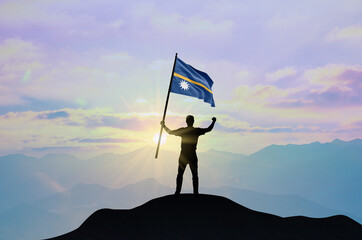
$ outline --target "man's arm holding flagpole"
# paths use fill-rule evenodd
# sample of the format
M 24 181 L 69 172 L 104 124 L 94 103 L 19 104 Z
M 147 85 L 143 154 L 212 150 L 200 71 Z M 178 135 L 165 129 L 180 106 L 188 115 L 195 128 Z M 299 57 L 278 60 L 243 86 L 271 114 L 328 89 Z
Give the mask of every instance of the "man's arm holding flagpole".
M 173 135 L 174 133 L 174 131 L 169 129 L 165 124 L 165 122 L 161 121 L 160 123 L 162 127 L 163 125 L 163 127 L 167 133 Z

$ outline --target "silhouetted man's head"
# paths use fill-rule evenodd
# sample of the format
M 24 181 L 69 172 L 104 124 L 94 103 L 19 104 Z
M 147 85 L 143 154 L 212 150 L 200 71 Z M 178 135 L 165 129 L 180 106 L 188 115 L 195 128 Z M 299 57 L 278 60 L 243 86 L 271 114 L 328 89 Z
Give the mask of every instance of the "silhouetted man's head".
M 193 126 L 194 122 L 194 117 L 192 115 L 188 115 L 186 118 L 186 122 L 188 126 Z

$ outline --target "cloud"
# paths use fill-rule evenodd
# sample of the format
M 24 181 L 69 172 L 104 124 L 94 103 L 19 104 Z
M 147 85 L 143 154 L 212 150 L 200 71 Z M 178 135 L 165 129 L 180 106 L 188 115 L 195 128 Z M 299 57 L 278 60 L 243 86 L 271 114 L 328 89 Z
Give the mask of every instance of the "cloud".
M 119 116 L 113 115 L 101 115 L 99 116 L 91 116 L 86 118 L 84 124 L 86 127 L 90 128 L 109 127 L 114 128 L 125 129 L 135 131 L 144 131 L 145 129 L 145 125 L 143 121 L 136 117 L 130 118 L 123 118 Z
M 283 13 L 277 12 L 273 17 L 267 21 L 267 27 L 274 30 L 284 30 L 282 31 L 294 30 L 296 27 L 301 26 L 307 21 L 307 16 L 303 15 L 299 13 Z
M 87 110 L 79 109 L 69 109 L 61 110 L 57 112 L 45 112 L 38 115 L 43 116 L 47 116 L 51 113 L 50 117 L 65 118 L 65 113 L 68 114 L 68 118 L 62 120 L 59 124 L 76 127 L 80 126 L 87 129 L 110 128 L 130 131 L 141 132 L 149 130 L 151 125 L 159 125 L 159 114 L 155 113 L 115 113 L 111 110 L 106 108 L 102 109 L 98 108 L 96 109 Z M 172 114 L 169 114 L 171 118 L 172 118 Z
M 216 21 L 211 19 L 204 16 L 198 15 L 186 16 L 182 14 L 175 12 L 170 12 L 166 13 L 156 8 L 154 4 L 147 3 L 139 4 L 133 14 L 140 19 L 147 19 L 151 26 L 161 32 L 168 35 L 173 34 L 179 35 L 185 38 L 191 38 L 200 37 L 203 39 L 212 36 L 218 38 L 228 35 L 233 31 L 235 25 L 233 21 L 227 19 Z
M 153 143 L 152 138 L 155 133 L 155 126 L 159 131 L 160 114 L 150 112 L 138 113 L 116 113 L 108 109 L 93 109 L 89 110 L 79 109 L 61 109 L 52 111 L 34 112 L 30 111 L 26 112 L 8 113 L 0 116 L 0 153 L 15 151 L 17 152 L 24 151 L 38 156 L 45 153 L 54 152 L 65 152 L 78 155 L 93 156 L 103 152 L 122 152 L 136 149 Z M 303 137 L 312 140 L 317 137 L 332 135 L 345 127 L 338 128 L 324 124 L 322 119 L 314 118 L 314 124 L 309 123 L 294 114 L 295 123 L 282 123 L 283 116 L 278 115 L 278 111 L 274 111 L 269 115 L 263 111 L 263 118 L 267 118 L 267 124 L 258 120 L 249 120 L 251 118 L 241 117 L 248 120 L 242 121 L 238 118 L 227 115 L 216 115 L 218 121 L 213 132 L 218 138 L 206 138 L 200 149 L 210 148 L 218 146 L 219 140 L 223 138 L 223 142 L 240 142 L 240 135 L 245 143 L 253 146 L 253 150 L 262 143 L 284 139 L 288 137 Z M 173 128 L 185 125 L 184 115 L 170 112 L 167 117 L 168 127 Z M 58 112 L 66 112 L 70 115 L 66 118 L 60 117 L 48 122 L 37 117 Z M 210 123 L 211 115 L 197 115 L 196 126 L 207 127 Z M 334 120 L 340 123 L 340 119 L 325 116 L 329 121 Z M 358 122 L 362 117 L 356 114 L 353 122 Z M 258 139 L 255 135 L 263 136 L 262 140 Z M 247 139 L 252 139 L 253 143 L 247 143 Z M 257 114 L 251 114 L 253 118 L 257 118 Z M 350 132 L 344 132 L 340 134 L 353 134 Z M 78 123 L 70 126 L 69 122 Z M 97 124 L 89 125 L 90 121 Z
M 362 118 L 361 120 L 355 121 L 350 121 L 342 124 L 343 129 L 346 131 L 350 131 L 354 133 L 354 134 L 359 133 L 361 134 L 362 132 Z
M 139 58 L 135 58 L 124 52 L 103 52 L 90 59 L 88 53 L 83 55 L 71 55 L 67 60 L 61 59 L 53 61 L 46 59 L 30 62 L 17 61 L 12 64 L 9 60 L 6 65 L 0 66 L 0 76 L 3 76 L 0 84 L 1 98 L 8 99 L 0 103 L 2 105 L 25 104 L 29 98 L 40 101 L 61 102 L 64 107 L 71 107 L 76 106 L 88 108 L 97 107 L 113 107 L 116 105 L 124 111 L 131 109 L 136 105 L 143 105 L 136 103 L 136 99 L 156 99 L 155 93 L 160 95 L 159 91 L 154 91 L 155 87 L 159 88 L 159 81 L 164 74 L 170 75 L 164 66 L 158 73 L 153 69 L 148 68 L 149 62 L 142 62 Z M 127 104 L 119 104 L 126 101 L 131 103 Z M 143 91 L 139 91 L 141 82 Z M 29 109 L 32 109 L 29 103 Z
M 288 4 L 280 2 L 278 8 L 271 11 L 266 15 L 262 16 L 269 18 L 264 22 L 264 26 L 260 27 L 262 36 L 258 37 L 262 40 L 253 39 L 257 43 L 260 41 L 259 49 L 263 49 L 264 53 L 260 53 L 258 57 L 262 62 L 264 58 L 274 59 L 274 64 L 278 63 L 278 65 L 286 65 L 291 63 L 295 64 L 295 62 L 302 62 L 307 59 L 299 55 L 305 48 L 307 46 L 318 38 L 322 27 L 321 24 L 314 22 L 314 20 L 319 18 L 314 16 L 308 11 L 304 11 L 298 8 L 299 4 L 291 6 Z M 299 56 L 295 58 L 296 54 Z M 255 43 L 250 43 L 251 45 Z
M 331 30 L 325 37 L 326 40 L 329 41 L 358 41 L 360 44 L 362 40 L 362 26 L 359 24 L 355 25 L 354 25 L 342 28 L 337 27 Z
M 25 41 L 19 38 L 8 38 L 0 42 L 0 53 L 1 51 L 0 59 L 0 63 L 5 65 L 11 63 L 15 61 L 26 62 L 37 60 L 44 57 L 44 53 L 40 50 L 40 48 L 30 41 Z
M 55 111 L 57 112 L 53 112 L 41 114 L 38 115 L 39 120 L 40 119 L 50 119 L 63 118 L 67 118 L 71 115 L 68 112 L 64 111 Z
M 273 103 L 268 104 L 269 107 L 280 108 L 289 109 L 293 109 L 306 107 L 315 106 L 312 104 L 314 104 L 313 100 L 306 100 L 302 98 L 297 98 L 293 99 L 280 99 L 280 100 Z
M 222 115 L 217 117 L 218 121 L 217 122 L 217 126 L 231 129 L 248 129 L 250 128 L 250 124 L 248 122 L 239 120 L 235 118 L 228 115 Z
M 45 4 L 40 1 L 9 1 L 0 5 L 0 21 L 2 25 L 9 26 L 17 28 L 22 28 L 26 26 L 26 25 L 30 25 L 39 27 L 43 26 L 51 26 L 61 28 L 64 26 L 71 26 L 72 24 L 76 25 L 87 22 L 91 23 L 93 19 L 86 15 L 73 17 L 68 14 L 64 11 L 56 11 L 56 5 L 60 4 L 56 2 L 52 4 Z
M 124 25 L 125 24 L 124 20 L 120 19 L 118 19 L 108 24 L 109 27 L 113 28 L 118 29 Z
M 258 85 L 252 86 L 246 85 L 242 85 L 236 88 L 233 93 L 235 98 L 242 102 L 255 104 L 262 105 L 272 102 L 281 97 L 284 97 L 288 95 L 288 91 L 284 90 L 272 85 L 263 85 Z
M 0 92 L 0 106 L 22 105 L 26 103 L 22 95 L 22 87 L 29 82 L 38 71 L 44 68 L 42 61 L 45 57 L 45 55 L 41 49 L 31 41 L 27 41 L 17 38 L 8 38 L 0 42 Z
M 195 67 L 208 72 L 215 82 L 214 89 L 217 108 L 211 109 L 197 100 L 173 95 L 168 110 L 181 114 L 208 112 L 219 114 L 229 114 L 242 121 L 226 120 L 218 126 L 224 128 L 225 135 L 240 131 L 251 135 L 251 128 L 255 127 L 254 131 L 283 131 L 287 134 L 294 134 L 295 126 L 319 126 L 338 123 L 357 115 L 355 122 L 360 119 L 359 113 L 361 104 L 361 75 L 360 66 L 347 66 L 352 63 L 359 63 L 360 57 L 356 48 L 338 44 L 343 41 L 360 42 L 360 24 L 361 16 L 357 1 L 323 3 L 314 3 L 313 11 L 308 2 L 290 3 L 279 1 L 275 4 L 246 1 L 195 1 L 190 4 L 179 2 L 169 4 L 156 1 L 131 1 L 125 4 L 115 0 L 89 0 L 86 5 L 80 1 L 66 0 L 42 1 L 14 0 L 0 2 L 0 97 L 1 113 L 12 112 L 7 119 L 0 117 L 0 136 L 8 142 L 1 149 L 20 147 L 62 146 L 67 139 L 77 138 L 88 139 L 146 139 L 145 132 L 155 130 L 153 126 L 159 127 L 160 114 L 144 118 L 140 113 L 162 112 L 173 56 L 174 49 L 179 49 L 180 57 Z M 168 115 L 167 121 L 174 126 L 185 123 L 183 118 Z M 57 111 L 66 111 L 70 116 L 53 115 L 47 115 Z M 35 141 L 27 141 L 37 131 L 41 136 Z M 108 111 L 97 111 L 96 107 L 102 108 L 109 107 Z M 49 139 L 50 135 L 64 137 L 61 139 Z M 321 41 L 327 32 L 329 40 Z M 136 146 L 131 143 L 123 143 L 128 146 Z
M 322 67 L 318 67 L 313 69 L 309 69 L 305 71 L 303 78 L 307 80 L 311 84 L 316 85 L 327 86 L 344 86 L 356 83 L 356 82 L 360 83 L 360 78 L 362 75 L 362 66 L 356 65 L 352 66 L 339 64 L 329 64 Z
M 58 152 L 81 153 L 87 155 L 87 148 L 94 154 L 105 151 L 124 152 L 126 149 L 133 150 L 149 144 L 154 144 L 152 140 L 155 131 L 154 126 L 157 126 L 158 130 L 160 116 L 156 113 L 116 113 L 109 109 L 103 109 L 99 108 L 86 110 L 82 109 L 74 109 L 68 108 L 56 110 L 36 112 L 32 111 L 20 112 L 10 112 L 0 116 L 0 154 L 6 152 L 18 152 L 22 149 L 36 155 L 48 152 Z M 113 148 L 105 147 L 114 144 Z M 123 149 L 118 149 L 121 143 Z
M 51 146 L 47 147 L 29 148 L 24 148 L 24 150 L 29 151 L 35 152 L 52 153 L 63 153 L 67 152 L 73 154 L 77 154 L 81 152 L 88 151 L 95 151 L 101 149 L 106 149 L 113 150 L 118 149 L 121 147 L 118 145 L 97 145 L 95 146 L 85 146 L 87 147 L 81 146 Z
M 311 89 L 307 97 L 312 100 L 314 105 L 322 107 L 328 107 L 332 108 L 339 107 L 358 106 L 362 106 L 362 66 L 354 65 L 356 66 L 341 65 L 329 64 L 329 65 L 306 71 L 304 77 L 311 85 Z
M 129 139 L 111 138 L 86 138 L 78 140 L 79 143 L 121 143 L 134 142 L 139 140 Z
M 276 108 L 283 109 L 309 109 L 309 111 L 314 111 L 317 109 L 327 108 L 332 109 L 350 107 L 362 106 L 362 66 L 356 65 L 349 65 L 329 64 L 324 66 L 310 69 L 305 69 L 294 81 L 296 86 L 284 89 L 273 85 L 263 85 L 261 84 L 252 86 L 242 85 L 234 90 L 234 102 L 237 101 L 251 108 L 256 106 L 263 110 Z M 280 79 L 283 77 L 292 77 L 297 73 L 292 69 L 285 68 L 272 73 L 265 74 L 268 81 Z
M 222 132 L 233 133 L 273 133 L 277 134 L 282 133 L 313 133 L 320 132 L 320 128 L 313 126 L 306 126 L 308 127 L 302 126 L 295 127 L 287 126 L 276 126 L 270 127 L 254 126 L 250 126 L 248 123 L 248 126 L 242 127 L 231 126 L 231 127 L 224 126 L 224 124 L 223 123 L 219 123 L 215 125 L 215 129 Z
M 250 77 L 251 73 L 252 72 L 245 70 L 243 70 L 238 72 L 234 75 L 237 77 L 241 79 L 247 78 Z
M 127 52 L 122 52 L 118 53 L 114 53 L 105 55 L 101 57 L 103 60 L 112 61 L 121 61 L 128 60 L 132 58 Z
M 352 89 L 337 87 L 339 86 L 333 86 L 326 89 L 320 90 L 312 90 L 309 95 L 309 98 L 313 101 L 313 105 L 320 107 L 327 107 L 331 108 L 342 107 L 346 107 L 352 105 L 361 105 L 362 96 L 354 95 L 354 91 Z
M 7 106 L 18 105 L 22 105 L 26 103 L 28 103 L 24 100 L 19 96 L 10 92 L 7 88 L 3 87 L 0 86 L 0 106 Z
M 294 77 L 297 73 L 296 69 L 293 67 L 285 67 L 285 68 L 277 70 L 277 71 L 269 73 L 266 73 L 265 78 L 266 76 L 266 80 L 271 82 L 275 82 L 282 79 L 290 77 Z
M 241 121 L 229 115 L 221 115 L 216 118 L 218 119 L 215 126 L 215 130 L 226 133 L 239 133 L 243 134 L 258 133 L 269 133 L 273 134 L 284 133 L 311 133 L 322 132 L 321 128 L 317 126 L 307 125 L 303 124 L 303 125 L 290 124 L 288 125 L 272 124 L 268 124 L 272 126 L 266 126 L 255 124 L 245 121 Z
M 44 39 L 50 40 L 54 43 L 70 39 L 81 41 L 85 39 L 95 39 L 107 35 L 116 35 L 126 22 L 119 18 L 119 14 L 117 15 L 109 16 L 105 19 L 97 18 L 99 7 L 96 3 L 100 1 L 88 1 L 86 8 L 78 1 L 54 1 L 50 2 L 42 1 L 33 1 L 15 0 L 0 4 L 0 25 L 5 33 L 22 34 L 20 36 L 33 37 L 35 31 Z
M 105 144 L 107 145 L 99 144 L 93 144 L 91 145 L 83 144 L 80 146 L 62 146 L 64 145 L 59 146 L 39 147 L 26 147 L 20 152 L 25 154 L 33 156 L 42 157 L 47 154 L 56 154 L 63 153 L 70 154 L 82 159 L 88 159 L 96 156 L 103 153 L 119 153 L 121 154 L 129 151 L 127 143 L 123 143 L 122 145 L 118 144 Z M 76 143 L 71 143 L 74 145 Z

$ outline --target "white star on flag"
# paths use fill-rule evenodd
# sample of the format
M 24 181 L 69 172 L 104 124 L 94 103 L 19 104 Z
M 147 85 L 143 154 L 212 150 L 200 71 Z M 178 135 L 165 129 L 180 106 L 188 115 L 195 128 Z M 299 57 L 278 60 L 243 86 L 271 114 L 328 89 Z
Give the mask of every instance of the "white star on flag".
M 185 81 L 181 81 L 180 83 L 180 87 L 184 90 L 188 90 L 189 88 L 189 84 Z

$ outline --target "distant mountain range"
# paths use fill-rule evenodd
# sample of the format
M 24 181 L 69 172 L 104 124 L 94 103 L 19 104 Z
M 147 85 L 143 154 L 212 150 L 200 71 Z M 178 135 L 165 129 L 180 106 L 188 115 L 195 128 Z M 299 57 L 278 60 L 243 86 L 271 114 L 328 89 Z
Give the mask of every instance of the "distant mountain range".
M 290 145 L 282 146 L 272 145 L 250 156 L 249 160 L 258 164 L 263 170 L 254 175 L 254 179 L 258 178 L 263 181 L 253 185 L 252 188 L 262 192 L 267 192 L 296 194 L 320 203 L 325 206 L 332 208 L 339 209 L 353 213 L 361 218 L 362 216 L 362 193 L 360 184 L 362 181 L 362 139 L 356 139 L 349 142 L 345 142 L 337 139 L 332 142 L 322 144 L 318 142 L 305 145 Z
M 362 226 L 348 217 L 340 215 L 321 219 L 309 218 L 299 216 L 287 218 L 282 218 L 277 216 L 251 210 L 223 197 L 202 194 L 196 197 L 191 194 L 185 194 L 178 196 L 167 196 L 151 200 L 145 204 L 131 210 L 120 210 L 102 209 L 95 212 L 77 229 L 67 234 L 48 240 L 77 240 L 102 239 L 106 240 L 117 239 L 221 239 L 268 239 L 272 240 L 287 239 L 362 239 Z
M 362 140 L 358 139 L 346 142 L 337 139 L 332 142 L 322 144 L 318 142 L 302 145 L 269 146 L 254 154 L 247 156 L 213 150 L 199 154 L 200 184 L 204 192 L 226 196 L 244 205 L 254 209 L 284 216 L 298 215 L 317 216 L 327 216 L 339 213 L 347 215 L 362 223 L 362 192 L 360 188 L 362 177 Z M 42 215 L 44 213 L 51 214 L 45 218 L 59 217 L 67 220 L 64 228 L 70 229 L 83 221 L 86 214 L 103 207 L 126 208 L 133 207 L 155 197 L 172 193 L 176 176 L 178 153 L 161 150 L 159 159 L 154 159 L 154 148 L 145 148 L 122 155 L 114 154 L 104 154 L 88 160 L 81 160 L 71 155 L 59 154 L 49 154 L 40 159 L 21 155 L 9 155 L 0 157 L 0 233 L 0 239 L 11 239 L 1 237 L 10 228 L 11 222 L 3 219 L 16 219 L 20 216 L 24 217 L 24 208 L 30 208 Z M 169 186 L 151 183 L 152 187 L 127 186 L 145 179 L 156 179 L 161 183 L 166 183 Z M 190 188 L 191 175 L 187 169 L 185 176 L 185 188 Z M 82 196 L 86 199 L 94 199 L 90 202 L 81 202 Z M 74 221 L 68 218 L 72 213 Z M 29 220 L 32 225 L 37 222 Z M 26 229 L 25 223 L 22 228 Z M 124 190 L 130 188 L 129 192 Z

